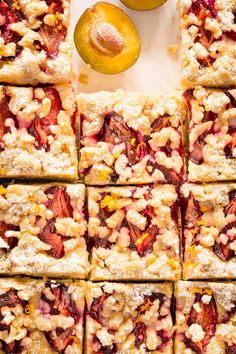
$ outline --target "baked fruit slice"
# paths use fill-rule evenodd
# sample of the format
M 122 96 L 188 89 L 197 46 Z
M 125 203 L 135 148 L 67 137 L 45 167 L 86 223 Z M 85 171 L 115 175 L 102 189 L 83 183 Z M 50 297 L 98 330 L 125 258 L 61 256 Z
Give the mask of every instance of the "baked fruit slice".
M 121 0 L 122 3 L 131 9 L 136 10 L 144 11 L 147 10 L 151 10 L 156 8 L 162 5 L 166 0 L 128 0 Z
M 201 85 L 211 87 L 226 87 L 236 85 L 236 24 L 235 20 L 236 2 L 224 0 L 219 1 L 211 0 L 180 0 L 180 6 L 182 49 L 182 70 L 183 84 L 189 87 L 196 85 Z
M 154 187 L 124 187 L 88 188 L 88 203 L 89 221 L 88 225 L 89 239 L 89 248 L 91 255 L 92 269 L 91 278 L 93 280 L 175 280 L 180 278 L 181 269 L 179 255 L 179 240 L 178 217 L 179 210 L 178 203 L 178 197 L 174 186 L 168 185 L 158 185 Z
M 89 272 L 88 259 L 88 253 L 86 247 L 85 192 L 85 185 L 46 184 L 42 185 L 20 185 L 14 184 L 5 188 L 1 185 L 0 193 L 0 274 L 10 274 L 45 275 L 59 277 L 63 276 L 85 278 Z
M 0 25 L 0 82 L 9 84 L 18 85 L 57 84 L 59 84 L 71 82 L 72 54 L 72 47 L 68 40 L 69 10 L 70 0 L 39 0 L 35 1 L 33 6 L 31 0 L 0 0 L 0 12 L 1 16 Z
M 198 182 L 204 182 L 227 181 L 236 179 L 236 90 L 222 90 L 206 89 L 202 87 L 187 90 L 184 94 L 188 108 L 189 122 L 189 165 L 188 167 L 189 181 Z
M 235 218 L 236 210 L 236 184 L 221 184 L 201 185 L 185 184 L 181 187 L 183 219 L 183 229 L 182 248 L 184 252 L 184 257 L 183 274 L 185 279 L 214 279 L 221 278 L 228 279 L 236 277 L 236 222 Z
M 0 280 L 0 352 L 8 354 L 13 353 L 19 354 L 24 353 L 30 354 L 41 353 L 49 354 L 54 353 L 75 353 L 82 354 L 83 330 L 84 297 L 83 282 L 62 281 L 48 280 L 47 281 L 39 280 L 5 278 Z
M 236 331 L 235 324 L 236 300 L 236 286 L 235 282 L 220 283 L 212 282 L 196 282 L 178 281 L 175 288 L 176 308 L 176 319 L 177 329 L 175 339 L 175 354 L 214 354 L 218 353 L 227 354 L 234 354 L 236 349 L 236 342 L 235 335 Z
M 111 283 L 87 283 L 86 296 L 87 306 L 85 348 L 87 354 L 116 353 L 158 353 L 173 354 L 173 345 L 172 341 L 173 333 L 173 325 L 170 311 L 172 294 L 172 286 L 170 283 L 156 284 L 133 284 Z
M 184 102 L 180 93 L 178 92 L 162 97 L 154 93 L 126 93 L 119 90 L 115 92 L 101 92 L 90 94 L 81 94 L 79 100 L 81 139 L 80 159 L 79 170 L 81 176 L 87 184 L 95 185 L 118 184 L 143 184 L 155 182 L 177 184 L 184 180 L 184 155 L 182 139 L 182 122 L 185 118 L 185 111 Z
M 97 71 L 107 74 L 117 74 L 131 67 L 138 59 L 140 51 L 140 39 L 136 27 L 128 16 L 118 7 L 112 4 L 105 2 L 98 2 L 92 7 L 87 9 L 80 18 L 75 28 L 74 37 L 75 44 L 78 52 L 84 61 Z
M 48 178 L 73 180 L 77 180 L 78 175 L 77 170 L 76 131 L 76 116 L 78 112 L 76 101 L 76 94 L 74 88 L 70 86 L 50 87 L 41 88 L 0 86 L 0 177 L 17 178 L 17 177 L 28 178 Z

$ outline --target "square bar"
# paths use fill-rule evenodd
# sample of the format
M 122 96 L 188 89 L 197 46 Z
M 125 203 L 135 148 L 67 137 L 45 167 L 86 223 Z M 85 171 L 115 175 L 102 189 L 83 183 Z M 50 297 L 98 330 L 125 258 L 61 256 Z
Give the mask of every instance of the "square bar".
M 85 278 L 89 271 L 88 260 L 88 253 L 86 247 L 86 231 L 87 227 L 84 213 L 85 197 L 85 185 L 78 185 L 49 184 L 42 185 L 20 185 L 14 184 L 5 188 L 1 185 L 0 192 L 0 274 L 24 274 L 38 276 L 50 276 L 61 277 L 65 276 L 72 277 Z
M 190 87 L 197 85 L 201 85 L 209 87 L 226 87 L 236 85 L 236 25 L 235 21 L 236 1 L 220 0 L 180 0 L 180 23 L 182 42 L 182 76 L 184 85 Z
M 221 278 L 228 279 L 236 277 L 236 184 L 220 184 L 202 185 L 184 184 L 181 188 L 183 212 L 183 244 L 184 258 L 183 271 L 184 279 L 214 279 Z
M 8 87 L 0 86 L 0 177 L 9 178 L 46 178 L 76 180 L 78 176 L 77 169 L 76 132 L 75 125 L 77 110 L 75 89 L 69 86 L 38 88 L 32 88 Z
M 144 184 L 154 182 L 176 184 L 180 183 L 184 178 L 184 155 L 182 139 L 182 120 L 186 118 L 184 104 L 181 94 L 178 92 L 162 97 L 154 93 L 125 93 L 121 90 L 114 92 L 101 92 L 90 94 L 81 94 L 79 99 L 81 131 L 81 145 L 79 171 L 81 176 L 87 184 L 94 185 L 119 184 Z
M 101 189 L 90 187 L 88 189 L 88 201 L 89 221 L 88 225 L 89 239 L 89 246 L 91 254 L 92 267 L 91 278 L 93 280 L 175 280 L 180 278 L 181 269 L 180 265 L 179 248 L 179 237 L 178 218 L 179 210 L 178 197 L 174 186 L 168 185 L 158 185 L 160 186 L 130 187 L 106 187 Z
M 236 335 L 235 321 L 236 299 L 236 283 L 204 282 L 195 282 L 179 281 L 176 285 L 175 293 L 176 303 L 176 319 L 177 329 L 175 339 L 175 354 L 191 354 L 195 353 L 200 354 L 204 353 L 211 354 L 223 353 L 228 354 L 234 354 L 236 349 Z
M 46 280 L 39 280 L 6 278 L 0 280 L 0 351 L 3 353 L 27 353 L 31 354 L 42 353 L 57 353 L 82 354 L 84 299 L 84 294 L 82 282 Z
M 72 76 L 72 46 L 68 39 L 69 12 L 70 0 L 31 0 L 0 0 L 0 13 L 1 17 L 0 24 L 0 82 L 13 85 L 59 84 L 71 82 Z
M 87 310 L 86 323 L 86 333 L 85 350 L 87 354 L 106 353 L 150 353 L 148 352 L 171 354 L 173 353 L 173 345 L 172 341 L 173 333 L 173 324 L 170 310 L 172 294 L 172 286 L 170 283 L 160 284 L 143 284 L 101 283 L 88 283 L 86 293 Z

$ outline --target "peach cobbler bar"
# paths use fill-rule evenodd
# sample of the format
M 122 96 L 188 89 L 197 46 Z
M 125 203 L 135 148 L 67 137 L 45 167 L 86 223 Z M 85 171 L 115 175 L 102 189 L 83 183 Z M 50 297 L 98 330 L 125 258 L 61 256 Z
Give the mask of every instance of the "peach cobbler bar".
M 38 280 L 5 278 L 0 280 L 0 353 L 8 354 L 12 353 L 43 354 L 51 353 L 82 354 L 83 327 L 84 297 L 83 284 L 80 282 L 64 281 L 46 280 Z
M 144 280 L 153 279 L 172 280 L 179 279 L 181 271 L 179 255 L 179 240 L 178 217 L 179 210 L 178 201 L 178 197 L 174 186 L 168 185 L 160 185 L 154 187 L 150 186 L 140 187 L 108 187 L 100 189 L 92 187 L 88 188 L 88 203 L 89 221 L 88 225 L 89 241 L 89 247 L 91 255 L 92 269 L 91 276 L 92 280 L 126 279 L 135 280 Z
M 72 50 L 71 45 L 68 40 L 68 29 L 70 0 L 0 0 L 0 82 L 15 85 L 35 85 L 40 83 L 45 84 L 58 84 L 71 82 Z
M 226 90 L 218 90 L 206 89 L 202 87 L 187 90 L 184 94 L 188 108 L 189 118 L 189 165 L 188 167 L 189 181 L 198 182 L 208 182 L 232 180 L 236 179 L 236 89 Z
M 236 6 L 236 0 L 180 0 L 180 12 L 181 22 L 180 20 L 182 43 L 182 70 L 183 84 L 189 87 L 199 84 L 204 86 L 215 87 L 224 87 L 236 85 Z
M 236 183 L 232 184 L 221 184 L 201 185 L 185 184 L 181 187 L 183 214 L 183 232 L 184 270 L 183 274 L 185 279 L 222 278 L 228 279 L 236 277 Z
M 171 314 L 172 285 L 168 283 L 158 284 L 138 284 L 106 283 L 87 283 L 86 296 L 87 307 L 86 322 L 86 335 L 85 342 L 87 354 L 96 354 L 106 353 L 113 354 L 117 353 L 132 354 L 156 353 L 173 354 L 173 345 L 172 341 L 173 333 L 173 326 Z
M 85 189 L 84 185 L 65 185 L 61 184 L 29 185 L 20 185 L 14 184 L 7 187 L 0 186 L 0 274 L 10 274 L 47 275 L 59 277 L 63 276 L 83 278 L 89 273 L 88 259 L 88 254 L 86 248 L 86 237 L 85 202 Z
M 87 184 L 95 185 L 118 184 L 142 184 L 156 182 L 177 184 L 184 179 L 184 156 L 182 140 L 182 121 L 185 117 L 184 103 L 180 93 L 176 92 L 174 94 L 161 97 L 154 93 L 125 93 L 121 90 L 114 92 L 101 92 L 90 94 L 81 94 L 79 99 L 81 131 L 81 145 L 79 170 L 81 176 Z
M 75 89 L 69 86 L 37 88 L 24 87 L 10 87 L 0 86 L 0 177 L 52 178 L 77 180 L 77 168 L 76 133 L 76 118 L 77 110 Z
M 236 325 L 235 321 L 236 305 L 236 283 L 206 282 L 195 282 L 179 281 L 176 285 L 175 293 L 176 303 L 176 319 L 177 329 L 175 339 L 175 353 L 178 354 L 234 354 L 236 351 Z

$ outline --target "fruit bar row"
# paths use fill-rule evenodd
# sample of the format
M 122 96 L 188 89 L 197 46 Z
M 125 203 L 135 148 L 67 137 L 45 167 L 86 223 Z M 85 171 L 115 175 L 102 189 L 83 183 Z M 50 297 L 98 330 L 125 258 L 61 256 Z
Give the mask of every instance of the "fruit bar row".
M 172 283 L 147 284 L 97 283 L 47 280 L 13 279 L 0 279 L 0 348 L 5 353 L 52 353 L 81 354 L 83 349 L 83 335 L 85 339 L 85 349 L 87 354 L 126 353 L 132 354 L 145 353 L 159 353 L 172 354 L 175 348 L 175 354 L 201 354 L 206 352 L 210 354 L 220 353 L 224 354 L 235 353 L 236 345 L 235 329 L 236 283 L 216 283 L 180 281 L 176 283 L 174 292 Z
M 232 180 L 236 180 L 236 134 L 235 129 L 236 90 L 213 90 L 200 87 L 185 92 L 183 97 L 181 91 L 160 97 L 155 93 L 148 93 L 100 92 L 92 94 L 80 94 L 78 100 L 73 86 L 65 86 L 38 88 L 0 87 L 0 177 L 45 178 L 78 180 L 78 169 L 76 145 L 76 126 L 80 125 L 80 155 L 79 168 L 80 176 L 87 184 L 94 185 L 119 184 L 143 184 L 156 182 L 161 183 L 178 184 L 186 180 L 184 148 L 183 140 L 188 141 L 188 180 L 202 182 Z M 187 138 L 183 139 L 183 133 L 188 110 L 189 130 Z
M 199 279 L 236 278 L 236 184 L 228 184 L 196 185 L 185 183 L 181 187 L 179 192 L 173 185 L 162 185 L 135 187 L 110 187 L 100 188 L 88 187 L 86 196 L 86 187 L 81 184 L 8 185 L 0 188 L 0 274 L 24 274 L 28 275 L 85 278 L 89 275 L 91 280 L 178 280 L 181 276 L 180 247 L 183 254 L 183 279 Z M 180 210 L 182 215 L 182 226 L 183 232 L 181 236 Z

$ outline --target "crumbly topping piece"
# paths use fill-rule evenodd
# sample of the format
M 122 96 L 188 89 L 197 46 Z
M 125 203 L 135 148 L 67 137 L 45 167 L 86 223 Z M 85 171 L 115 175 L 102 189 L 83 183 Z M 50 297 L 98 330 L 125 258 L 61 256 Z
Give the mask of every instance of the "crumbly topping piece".
M 102 189 L 90 187 L 88 189 L 88 207 L 89 215 L 88 230 L 92 261 L 92 271 L 91 275 L 93 280 L 116 279 L 129 279 L 133 280 L 142 279 L 155 279 L 172 280 L 179 279 L 180 275 L 179 242 L 178 215 L 179 211 L 178 202 L 178 197 L 174 186 L 168 185 L 157 185 L 159 186 L 131 187 L 107 187 Z
M 192 90 L 187 90 L 184 95 L 188 106 L 190 123 L 189 124 L 189 181 L 209 182 L 231 180 L 235 180 L 236 176 L 236 132 L 235 128 L 236 100 L 236 90 L 218 90 L 206 89 L 200 86 Z
M 183 229 L 184 271 L 184 279 L 211 278 L 235 278 L 236 274 L 236 183 L 224 184 L 202 185 L 184 184 L 181 188 L 183 211 L 183 218 L 184 222 Z
M 39 83 L 62 84 L 71 82 L 72 52 L 72 46 L 68 39 L 68 29 L 70 0 L 34 0 L 34 3 L 30 0 L 14 0 L 9 2 L 2 0 L 0 2 L 1 23 L 0 46 L 0 81 L 4 83 L 22 85 L 36 85 Z
M 0 279 L 0 351 L 7 353 L 53 353 L 82 354 L 83 328 L 84 296 L 83 282 L 61 281 L 50 280 L 48 281 L 23 279 L 9 279 Z
M 176 317 L 177 331 L 175 341 L 175 352 L 179 354 L 182 353 L 201 353 L 206 352 L 210 354 L 221 353 L 233 353 L 236 347 L 236 334 L 235 321 L 236 299 L 236 283 L 195 282 L 179 281 L 176 285 L 175 293 L 176 301 Z
M 85 189 L 84 185 L 75 185 L 52 184 L 48 185 L 10 185 L 6 188 L 2 187 L 0 190 L 0 261 L 0 273 L 41 275 L 62 276 L 71 276 L 83 278 L 88 274 L 89 270 L 85 238 L 87 226 L 84 213 L 85 193 Z
M 134 353 L 139 354 L 153 351 L 158 352 L 172 353 L 172 344 L 173 326 L 170 311 L 172 288 L 171 284 L 138 284 L 88 283 L 86 291 L 86 298 L 88 309 L 86 320 L 86 328 L 87 332 L 86 339 L 86 349 L 88 354 L 104 352 L 106 350 L 111 353 Z
M 54 178 L 77 179 L 77 155 L 75 143 L 77 106 L 76 101 L 76 96 L 74 88 L 69 86 L 61 87 L 34 88 L 12 87 L 0 86 L 0 177 Z
M 182 48 L 182 68 L 183 84 L 189 87 L 199 84 L 204 86 L 215 87 L 226 87 L 236 85 L 236 27 L 235 18 L 236 4 L 235 0 L 197 1 L 199 0 L 181 0 L 180 5 Z
M 158 96 L 154 93 L 132 93 L 126 94 L 121 90 L 114 92 L 101 92 L 90 94 L 81 94 L 79 98 L 81 134 L 81 145 L 79 170 L 86 183 L 93 185 L 120 184 L 140 184 L 156 182 L 178 184 L 184 177 L 184 162 L 182 136 L 182 121 L 185 117 L 185 110 L 182 97 L 179 92 L 163 97 Z

